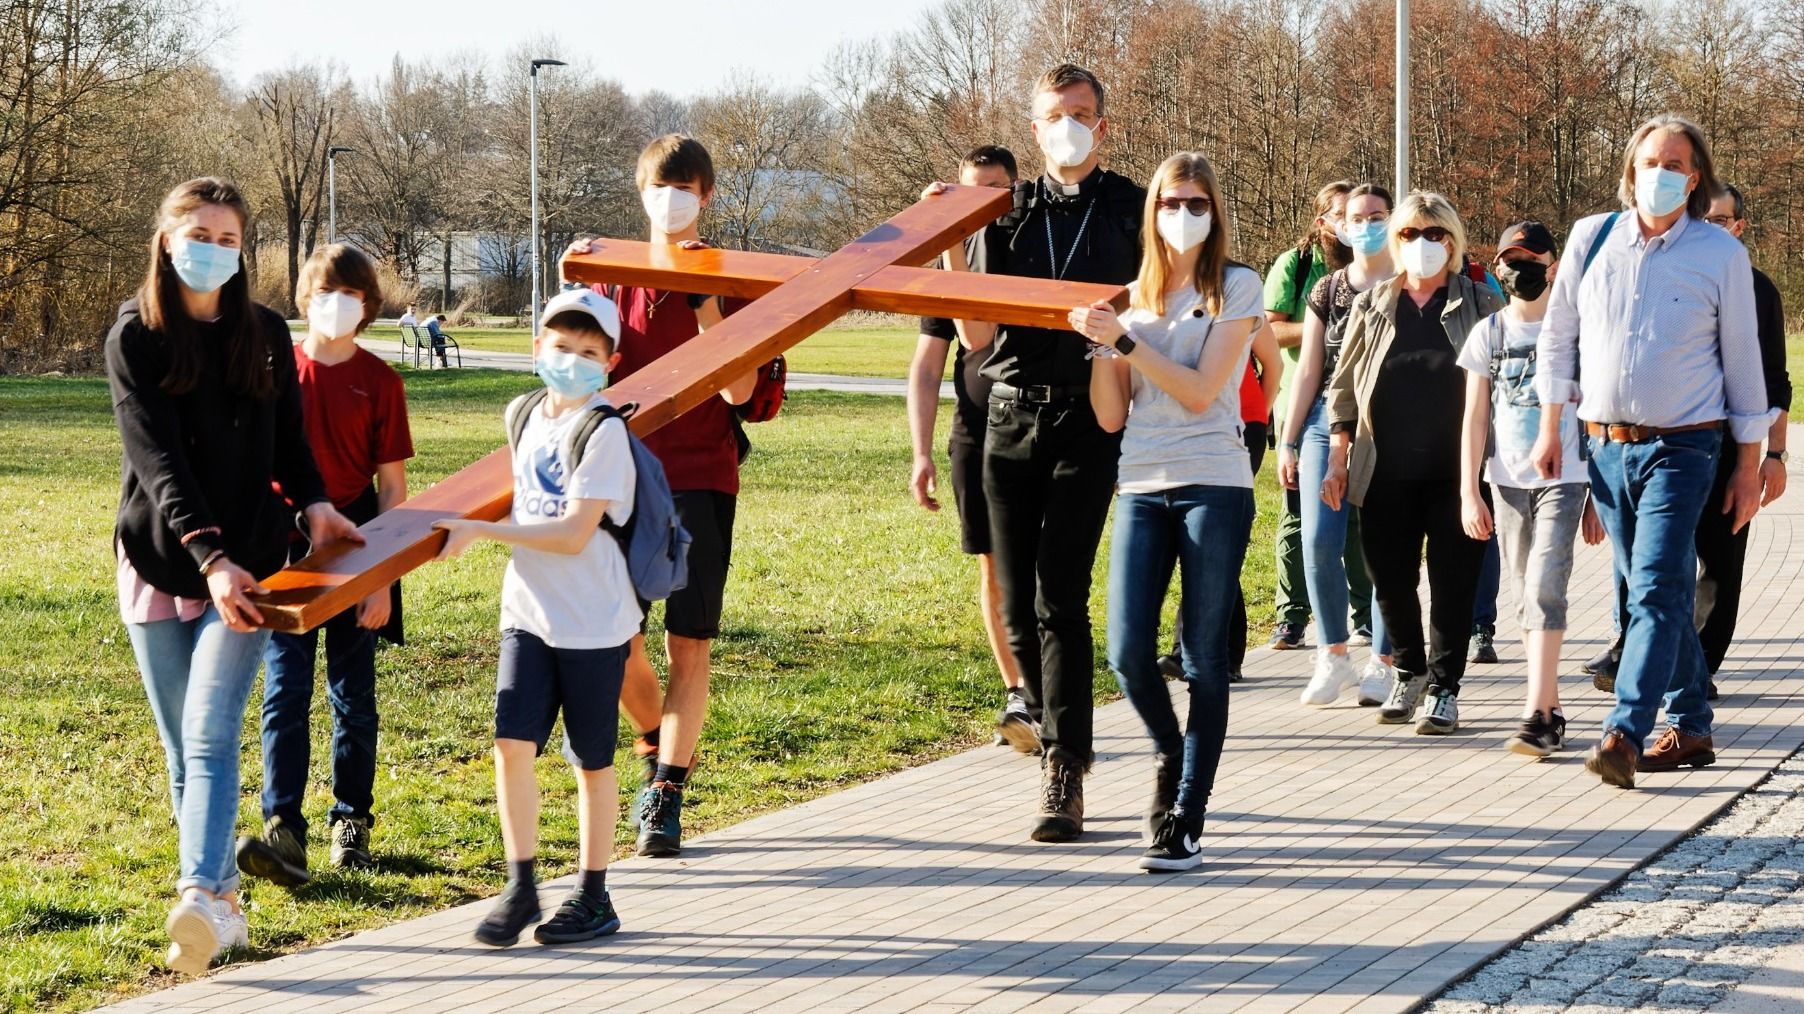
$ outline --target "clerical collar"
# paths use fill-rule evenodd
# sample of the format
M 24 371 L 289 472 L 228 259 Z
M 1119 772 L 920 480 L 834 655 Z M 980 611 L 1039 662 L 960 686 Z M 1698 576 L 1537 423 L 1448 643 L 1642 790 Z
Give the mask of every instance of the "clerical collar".
M 1043 191 L 1049 199 L 1055 202 L 1066 202 L 1079 200 L 1088 197 L 1094 192 L 1103 170 L 1099 166 L 1082 180 L 1075 184 L 1063 184 L 1049 174 L 1043 175 L 1041 181 Z

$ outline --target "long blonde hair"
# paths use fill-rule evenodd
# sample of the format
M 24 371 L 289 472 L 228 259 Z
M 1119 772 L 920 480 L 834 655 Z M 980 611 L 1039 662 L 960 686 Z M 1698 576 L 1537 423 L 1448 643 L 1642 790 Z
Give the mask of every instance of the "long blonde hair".
M 1169 278 L 1171 255 L 1157 228 L 1158 200 L 1165 189 L 1191 183 L 1198 185 L 1210 202 L 1212 221 L 1209 235 L 1203 242 L 1192 283 L 1212 315 L 1220 312 L 1223 299 L 1225 268 L 1229 258 L 1230 236 L 1215 173 L 1206 158 L 1199 152 L 1179 152 L 1167 158 L 1154 173 L 1148 189 L 1141 232 L 1143 255 L 1132 306 L 1163 316 L 1166 312 L 1165 294 Z

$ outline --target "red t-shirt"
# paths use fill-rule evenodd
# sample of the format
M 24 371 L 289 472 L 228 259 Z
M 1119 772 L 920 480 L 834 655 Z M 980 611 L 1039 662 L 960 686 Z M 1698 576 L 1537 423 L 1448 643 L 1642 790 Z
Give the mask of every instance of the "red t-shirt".
M 1253 359 L 1249 360 L 1240 385 L 1240 404 L 1242 420 L 1246 423 L 1265 423 L 1269 421 L 1270 409 L 1263 392 Z
M 731 406 L 719 396 L 711 396 L 693 409 L 643 438 L 645 445 L 662 462 L 671 490 L 710 490 L 736 495 L 739 490 L 738 451 L 731 424 Z M 616 295 L 621 317 L 620 362 L 612 380 L 620 381 L 699 335 L 700 327 L 686 294 L 670 291 L 623 287 Z M 731 314 L 744 305 L 744 301 L 725 300 L 724 313 Z
M 395 370 L 372 353 L 360 347 L 347 361 L 329 366 L 308 358 L 301 343 L 293 346 L 308 440 L 331 501 L 342 510 L 369 487 L 379 464 L 406 460 L 414 455 L 402 381 Z

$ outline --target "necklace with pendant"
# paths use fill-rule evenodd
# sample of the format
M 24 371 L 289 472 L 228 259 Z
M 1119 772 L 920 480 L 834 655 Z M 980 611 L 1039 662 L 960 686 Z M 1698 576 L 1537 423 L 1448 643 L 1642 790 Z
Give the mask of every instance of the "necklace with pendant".
M 650 304 L 647 311 L 647 318 L 648 322 L 655 318 L 655 311 L 668 297 L 670 291 L 666 291 Z

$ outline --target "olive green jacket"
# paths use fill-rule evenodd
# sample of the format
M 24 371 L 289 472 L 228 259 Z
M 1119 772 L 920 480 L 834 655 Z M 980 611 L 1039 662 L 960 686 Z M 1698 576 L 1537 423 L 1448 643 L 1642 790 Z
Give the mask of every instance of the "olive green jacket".
M 1403 278 L 1400 274 L 1359 295 L 1350 309 L 1340 357 L 1326 393 L 1327 419 L 1331 430 L 1349 423 L 1355 427 L 1348 467 L 1347 499 L 1355 505 L 1361 505 L 1375 470 L 1376 452 L 1369 422 L 1371 400 L 1382 365 L 1394 339 L 1397 306 L 1403 292 Z M 1449 274 L 1449 293 L 1440 319 L 1456 355 L 1478 322 L 1501 309 L 1505 300 L 1486 284 L 1476 283 L 1461 274 Z

